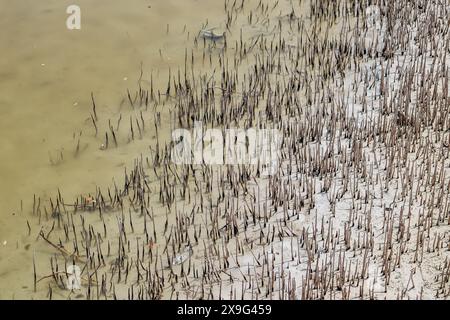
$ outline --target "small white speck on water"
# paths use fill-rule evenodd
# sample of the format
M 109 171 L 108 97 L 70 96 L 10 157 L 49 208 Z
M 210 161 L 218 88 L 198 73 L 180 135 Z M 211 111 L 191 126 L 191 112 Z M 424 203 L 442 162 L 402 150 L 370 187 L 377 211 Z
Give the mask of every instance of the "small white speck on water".
M 128 77 L 124 77 L 123 80 L 126 81 L 128 80 Z
M 74 106 L 78 106 L 78 102 L 74 102 L 73 105 Z
M 41 66 L 44 67 L 45 65 L 45 63 L 41 63 Z
M 7 240 L 3 241 L 3 246 L 6 246 L 7 245 L 7 241 L 5 241 Z

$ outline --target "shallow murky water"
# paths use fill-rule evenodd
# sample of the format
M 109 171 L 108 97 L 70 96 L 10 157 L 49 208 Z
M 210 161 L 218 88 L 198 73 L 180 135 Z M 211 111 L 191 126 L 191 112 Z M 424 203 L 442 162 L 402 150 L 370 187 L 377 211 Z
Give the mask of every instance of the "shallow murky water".
M 67 7 L 73 1 L 47 0 L 38 2 L 30 0 L 10 1 L 0 0 L 1 15 L 0 24 L 0 48 L 2 53 L 0 60 L 0 152 L 1 156 L 0 173 L 0 298 L 24 297 L 20 292 L 31 279 L 23 279 L 23 274 L 29 274 L 31 253 L 18 253 L 16 249 L 23 246 L 22 241 L 27 229 L 26 222 L 34 194 L 44 197 L 55 194 L 59 187 L 68 199 L 87 191 L 95 191 L 96 186 L 110 183 L 113 176 L 123 172 L 123 168 L 140 152 L 138 147 L 126 147 L 114 153 L 104 153 L 99 150 L 98 140 L 92 138 L 92 128 L 89 117 L 92 107 L 90 92 L 94 93 L 98 112 L 104 115 L 116 115 L 127 89 L 136 90 L 141 68 L 143 72 L 142 80 L 149 81 L 152 73 L 156 84 L 167 81 L 168 68 L 176 68 L 183 64 L 185 48 L 191 46 L 193 37 L 207 20 L 212 25 L 221 24 L 223 5 L 222 1 L 196 0 L 173 0 L 135 1 L 132 6 L 128 2 L 103 0 L 92 1 L 84 0 L 76 1 L 81 9 L 81 30 L 70 30 L 66 29 Z M 75 156 L 77 138 L 82 134 L 82 152 Z
M 216 67 L 217 63 L 209 63 L 210 56 L 205 57 L 204 43 L 195 44 L 194 39 L 203 27 L 218 29 L 217 34 L 225 30 L 225 14 L 223 1 L 197 0 L 137 0 L 131 4 L 121 1 L 99 0 L 95 1 L 79 0 L 76 4 L 81 8 L 81 30 L 68 30 L 66 26 L 67 8 L 73 1 L 49 0 L 42 1 L 22 0 L 12 2 L 0 0 L 1 15 L 0 24 L 0 47 L 2 54 L 0 60 L 0 153 L 2 157 L 0 167 L 0 299 L 29 298 L 33 296 L 33 253 L 49 249 L 39 247 L 34 237 L 40 230 L 38 219 L 30 216 L 34 195 L 45 203 L 60 190 L 67 203 L 78 197 L 112 185 L 139 155 L 147 156 L 155 135 L 150 128 L 144 136 L 131 142 L 126 132 L 121 132 L 120 148 L 101 149 L 110 119 L 114 124 L 125 115 L 121 128 L 127 126 L 128 119 L 134 112 L 127 103 L 127 90 L 133 93 L 142 85 L 148 88 L 152 82 L 155 88 L 166 88 L 169 72 L 172 76 L 184 67 L 186 53 L 195 57 L 195 78 L 201 72 Z M 243 32 L 245 40 L 273 34 L 273 26 L 258 19 L 257 23 L 249 23 L 244 13 L 227 36 L 231 50 Z M 96 111 L 99 116 L 97 136 L 92 123 L 92 107 L 91 92 L 95 99 Z M 291 12 L 291 1 L 281 1 L 277 9 L 285 15 Z M 248 10 L 257 7 L 259 0 L 245 2 Z M 48 260 L 42 260 L 37 256 L 37 266 L 47 268 Z M 145 115 L 151 126 L 153 115 L 150 109 Z M 32 230 L 28 236 L 27 219 Z M 166 132 L 158 134 L 164 138 L 170 128 Z M 219 53 L 217 48 L 207 52 Z
M 255 180 L 254 195 L 244 185 L 242 201 L 240 200 L 240 188 L 232 187 L 226 198 L 221 195 L 213 212 L 213 197 L 217 195 L 211 186 L 215 183 L 214 174 L 203 171 L 211 183 L 205 188 L 209 194 L 209 209 L 204 211 L 202 187 L 193 189 L 196 192 L 191 203 L 190 187 L 188 205 L 192 205 L 191 214 L 204 213 L 207 221 L 207 210 L 215 216 L 211 231 L 213 236 L 207 230 L 205 237 L 213 242 L 223 232 L 228 240 L 233 231 L 237 242 L 228 250 L 228 245 L 222 246 L 222 259 L 227 262 L 228 252 L 236 252 L 236 267 L 230 267 L 242 273 L 244 284 L 248 282 L 240 267 L 253 263 L 261 257 L 268 261 L 267 244 L 271 244 L 273 275 L 267 277 L 271 299 L 275 280 L 285 278 L 285 270 L 289 269 L 289 283 L 291 279 L 291 271 L 295 272 L 293 280 L 304 279 L 301 272 L 310 273 L 310 268 L 305 269 L 299 265 L 308 265 L 321 256 L 327 260 L 353 248 L 353 257 L 339 263 L 339 273 L 349 265 L 349 275 L 354 261 L 357 271 L 360 262 L 365 270 L 369 269 L 369 277 L 378 278 L 378 265 L 382 262 L 384 270 L 390 267 L 386 246 L 392 247 L 389 252 L 395 254 L 395 246 L 392 246 L 394 214 L 401 209 L 401 217 L 404 206 L 396 206 L 407 198 L 404 193 L 421 189 L 423 174 L 420 174 L 418 185 L 413 181 L 398 197 L 399 177 L 393 178 L 391 169 L 381 173 L 378 163 L 387 163 L 387 168 L 394 160 L 389 160 L 384 149 L 391 146 L 387 135 L 378 141 L 374 139 L 372 149 L 376 171 L 371 162 L 371 157 L 365 158 L 366 147 L 358 142 L 357 147 L 352 142 L 355 136 L 345 133 L 352 129 L 355 117 L 358 121 L 360 115 L 367 120 L 369 112 L 361 110 L 359 100 L 362 99 L 364 110 L 367 102 L 374 104 L 377 99 L 376 88 L 371 100 L 366 100 L 372 89 L 385 83 L 375 73 L 367 77 L 371 64 L 376 65 L 381 58 L 382 64 L 391 58 L 384 57 L 369 58 L 370 55 L 361 55 L 368 45 L 360 40 L 351 18 L 337 19 L 336 23 L 320 17 L 321 9 L 315 6 L 308 7 L 308 1 L 281 0 L 274 4 L 260 0 L 242 0 L 233 3 L 230 16 L 225 16 L 223 0 L 137 0 L 131 3 L 110 0 L 81 0 L 76 3 L 81 7 L 81 30 L 69 31 L 66 27 L 66 8 L 72 1 L 50 0 L 37 1 L 21 0 L 12 3 L 0 0 L 0 152 L 3 158 L 0 166 L 0 299 L 89 298 L 92 283 L 90 273 L 88 283 L 88 294 L 72 297 L 72 291 L 55 290 L 54 297 L 51 285 L 46 281 L 54 275 L 53 260 L 64 257 L 66 263 L 69 257 L 82 263 L 83 255 L 78 250 L 78 239 L 68 239 L 68 226 L 72 225 L 74 235 L 81 234 L 87 274 L 93 260 L 89 248 L 92 247 L 91 225 L 97 224 L 95 230 L 103 223 L 104 239 L 107 239 L 108 255 L 101 267 L 113 266 L 113 274 L 127 258 L 126 279 L 128 279 L 128 256 L 124 253 L 125 243 L 121 235 L 126 235 L 124 208 L 113 204 L 111 215 L 105 215 L 105 219 L 100 208 L 106 208 L 105 203 L 99 207 L 98 216 L 92 196 L 99 189 L 103 191 L 117 182 L 120 185 L 124 169 L 129 171 L 133 160 L 140 156 L 150 158 L 157 139 L 157 148 L 164 148 L 172 128 L 182 122 L 175 118 L 173 106 L 176 101 L 167 89 L 168 95 L 157 93 L 158 104 L 135 106 L 131 98 L 142 84 L 146 90 L 153 83 L 156 90 L 166 87 L 169 74 L 169 87 L 176 87 L 176 75 L 188 59 L 191 49 L 195 67 L 192 64 L 192 82 L 189 81 L 195 92 L 197 86 L 212 82 L 213 91 L 216 83 L 214 79 L 224 75 L 220 71 L 234 66 L 233 75 L 237 79 L 236 84 L 244 85 L 241 93 L 233 88 L 233 94 L 242 95 L 243 107 L 255 102 L 248 102 L 258 91 L 245 88 L 247 81 L 256 87 L 259 85 L 252 83 L 253 77 L 244 78 L 256 70 L 256 76 L 262 75 L 263 89 L 271 92 L 268 99 L 272 99 L 272 88 L 275 88 L 274 96 L 281 96 L 273 100 L 282 104 L 277 106 L 280 109 L 284 108 L 284 91 L 289 94 L 297 90 L 289 100 L 289 112 L 278 114 L 288 121 L 302 121 L 308 128 L 291 135 L 289 132 L 287 139 L 296 139 L 302 146 L 297 151 L 305 156 L 295 157 L 297 177 L 294 179 L 291 174 L 293 155 L 286 152 L 285 160 L 289 160 L 289 174 L 281 173 L 282 179 L 272 182 Z M 133 234 L 136 235 L 136 246 L 127 240 L 128 254 L 137 253 L 137 260 L 148 245 L 150 252 L 155 248 L 157 257 L 164 243 L 156 241 L 157 234 L 166 236 L 166 229 L 170 225 L 177 225 L 170 229 L 169 239 L 174 234 L 186 234 L 189 251 L 180 251 L 186 239 L 179 238 L 172 241 L 173 261 L 167 252 L 167 264 L 161 263 L 161 271 L 188 257 L 191 265 L 191 255 L 194 262 L 205 263 L 209 270 L 210 259 L 206 259 L 206 244 L 200 253 L 194 219 L 185 224 L 190 226 L 190 230 L 178 225 L 180 207 L 175 197 L 176 186 L 180 179 L 162 183 L 167 195 L 153 191 L 152 184 L 158 185 L 160 177 L 154 169 L 155 176 L 144 173 L 140 178 L 147 186 L 144 192 L 148 197 L 146 202 L 139 199 L 151 211 L 153 238 L 147 235 L 147 214 L 136 210 L 130 198 L 129 222 Z M 402 297 L 408 291 L 410 280 L 418 284 L 414 293 L 407 293 L 407 297 L 422 296 L 424 283 L 427 291 L 424 297 L 438 297 L 441 287 L 434 293 L 439 277 L 445 278 L 436 271 L 446 269 L 445 255 L 438 250 L 445 250 L 447 228 L 438 223 L 442 220 L 440 210 L 435 229 L 431 229 L 435 240 L 427 239 L 426 259 L 421 258 L 420 282 L 413 279 L 413 271 L 408 278 L 405 269 L 416 270 L 417 257 L 421 247 L 422 255 L 426 241 L 416 241 L 413 236 L 408 246 L 409 236 L 405 242 L 402 237 L 394 270 L 400 265 L 401 255 L 405 252 L 408 262 L 402 262 L 403 267 L 397 270 L 393 279 L 392 289 L 396 289 L 384 297 L 397 295 L 401 287 Z M 400 227 L 409 223 L 405 234 L 416 234 L 421 239 L 427 230 L 421 226 L 428 225 L 428 231 L 434 226 L 433 210 L 437 208 L 434 205 L 435 178 L 428 187 L 430 179 L 426 179 L 426 190 L 433 190 L 428 210 L 432 213 L 422 222 L 423 197 L 410 197 L 408 218 L 399 218 Z M 226 51 L 219 47 L 205 49 L 207 40 L 197 46 L 192 39 L 207 25 L 224 31 L 224 22 L 227 20 Z M 66 211 L 66 205 L 70 206 L 75 197 L 84 197 L 84 202 L 94 203 L 92 210 L 85 207 L 82 215 L 75 216 L 81 221 L 82 232 L 76 232 L 73 214 Z M 239 226 L 236 219 L 232 222 L 227 213 L 220 219 L 226 226 L 219 228 L 219 215 L 231 207 L 232 215 L 242 216 L 246 244 L 241 245 L 238 236 Z M 415 157 L 420 168 L 426 174 L 432 168 L 427 158 L 437 156 L 438 148 L 428 152 L 428 145 L 422 155 Z M 310 126 L 309 117 L 332 125 L 332 130 L 318 139 L 322 125 Z M 279 231 L 279 242 L 274 242 L 275 224 L 280 225 L 283 219 L 291 247 L 285 247 L 283 227 Z M 247 238 L 247 208 L 253 212 L 253 235 Z M 354 279 L 360 279 L 356 270 L 357 278 L 348 279 L 348 293 L 339 281 L 337 289 L 348 299 Z M 329 142 L 329 132 L 346 127 L 338 132 L 339 151 L 334 155 L 334 136 Z M 256 213 L 262 203 L 264 212 L 264 228 L 255 224 Z M 33 198 L 41 200 L 45 209 L 32 217 Z M 349 62 L 349 70 L 341 70 L 347 63 L 340 64 L 338 59 L 363 59 L 363 64 L 354 61 L 354 70 Z M 309 231 L 318 229 L 317 221 L 321 220 L 322 243 L 314 230 L 312 242 L 309 241 Z M 134 225 L 145 232 L 135 232 L 132 221 L 132 209 L 141 215 Z M 410 166 L 415 167 L 416 162 L 407 162 L 406 171 L 398 170 L 401 177 L 410 175 Z M 387 67 L 387 83 L 391 74 L 397 80 L 397 66 Z M 295 226 L 286 224 L 295 215 L 306 219 Z M 336 79 L 329 79 L 334 60 L 340 74 Z M 380 117 L 384 132 L 391 122 L 388 114 Z M 281 251 L 281 269 L 276 270 L 274 253 Z M 258 277 L 271 267 L 267 262 L 263 262 L 262 273 L 255 272 L 249 276 Z M 285 269 L 284 252 L 291 251 L 291 264 Z M 336 36 L 338 47 L 320 44 Z M 230 118 L 224 122 L 230 125 L 240 122 L 232 117 L 239 113 L 229 112 Z M 185 107 L 197 111 L 196 95 Z M 363 281 L 360 288 L 354 288 L 359 299 L 366 283 L 369 284 L 373 281 Z M 397 124 L 403 127 L 412 123 L 403 115 L 407 121 L 400 125 L 398 119 L 401 119 L 399 111 L 392 115 L 397 118 Z M 221 180 L 222 185 L 218 190 L 227 188 L 235 179 Z M 365 49 L 343 54 L 352 44 Z M 378 247 L 369 262 L 366 262 L 368 249 Z M 259 237 L 260 251 L 257 258 L 252 250 Z M 62 192 L 55 211 L 50 196 L 54 200 L 57 193 Z M 306 297 L 319 297 L 318 291 L 307 289 Z M 104 240 L 97 234 L 97 249 L 104 260 L 100 244 Z M 252 113 L 260 122 L 269 118 L 262 113 Z M 292 102 L 297 107 L 296 119 L 291 119 Z M 191 246 L 188 231 L 194 231 L 195 246 Z M 112 241 L 112 249 L 118 252 L 118 258 L 110 256 L 110 238 Z M 410 232 L 410 221 L 417 221 L 417 231 Z M 322 180 L 322 169 L 335 175 Z M 388 96 L 398 96 L 398 88 L 396 84 L 389 89 L 394 92 Z M 297 257 L 293 251 L 293 239 L 302 239 L 297 243 Z M 370 171 L 364 169 L 360 178 L 358 169 L 370 163 Z M 366 135 L 364 128 L 358 128 L 356 138 Z M 129 293 L 127 287 L 117 290 L 122 297 Z M 329 226 L 327 234 L 331 241 L 324 240 L 325 222 Z M 243 248 L 249 244 L 252 256 L 243 253 Z M 294 200 L 292 214 L 285 199 Z M 359 222 L 362 214 L 368 216 L 362 228 Z M 336 11 L 329 7 L 325 16 L 332 17 Z M 334 168 L 329 159 L 335 156 L 339 164 Z M 303 132 L 315 139 L 308 141 L 298 133 Z M 274 210 L 272 222 L 269 222 L 266 212 Z M 393 43 L 404 43 L 403 37 L 394 37 Z M 340 140 L 350 141 L 348 147 L 341 148 Z M 360 229 L 367 233 L 360 246 Z M 99 299 L 97 269 L 95 271 L 97 298 Z M 247 197 L 257 205 L 252 209 L 248 206 Z M 445 174 L 441 174 L 442 183 L 436 185 L 446 186 Z M 327 268 L 314 271 L 316 276 L 321 272 L 327 274 Z M 299 288 L 288 289 L 289 298 Z M 109 147 L 108 147 L 108 132 L 111 132 L 115 142 L 113 145 L 110 134 Z M 425 140 L 420 139 L 419 150 L 423 150 Z M 330 289 L 330 298 L 336 298 L 334 288 Z M 197 293 L 184 290 L 187 298 L 190 294 L 195 297 Z M 378 126 L 377 122 L 368 132 L 371 135 Z M 260 189 L 266 189 L 265 198 L 260 197 Z M 230 274 L 231 289 L 233 292 L 234 276 Z M 245 203 L 242 210 L 233 201 Z M 313 104 L 309 101 L 305 106 L 301 106 L 303 100 L 314 100 Z M 88 219 L 89 232 L 85 229 L 85 217 Z M 303 97 L 300 87 L 308 87 Z M 328 53 L 335 58 L 328 59 L 322 53 Z M 172 199 L 164 205 L 160 205 L 167 197 Z M 50 217 L 48 207 L 58 218 Z M 238 170 L 242 182 L 247 178 Z M 238 251 L 242 251 L 242 259 L 239 264 Z M 313 256 L 308 243 L 314 244 Z M 179 72 L 188 77 L 188 69 Z M 374 184 L 367 174 L 377 178 Z M 280 192 L 273 192 L 280 182 Z M 365 80 L 357 83 L 366 71 Z M 416 51 L 414 45 L 405 52 Z M 301 169 L 297 160 L 305 161 Z M 137 281 L 141 275 L 137 264 Z M 196 171 L 191 167 L 197 185 Z M 121 199 L 130 195 L 127 193 L 119 195 Z M 175 199 L 173 211 L 169 202 Z M 283 201 L 282 213 L 277 207 Z M 392 138 L 401 131 L 392 131 Z M 186 211 L 184 198 L 180 203 Z M 133 130 L 134 120 L 139 131 Z M 369 264 L 377 267 L 370 272 Z M 235 101 L 223 105 L 232 107 Z M 366 279 L 365 271 L 361 274 L 361 279 Z M 281 59 L 287 59 L 287 64 L 280 63 Z M 325 163 L 320 160 L 324 151 Z M 155 126 L 155 118 L 162 117 Z M 355 153 L 355 156 L 347 156 L 347 152 Z M 169 220 L 169 212 L 176 212 Z M 380 289 L 387 293 L 387 285 Z M 384 278 L 390 279 L 390 270 Z M 417 122 L 413 127 L 418 128 L 421 122 Z M 369 197 L 372 208 L 367 207 Z M 56 267 L 56 274 L 63 273 Z M 203 77 L 203 71 L 211 71 Z M 195 119 L 194 113 L 186 113 Z M 436 176 L 438 166 L 433 167 Z M 380 185 L 379 194 L 374 191 Z M 208 230 L 208 222 L 202 222 Z M 268 239 L 272 228 L 272 240 Z M 159 297 L 165 297 L 162 289 Z M 351 198 L 344 197 L 349 191 Z M 330 275 L 335 276 L 332 266 Z M 168 248 L 169 240 L 166 238 L 166 248 Z M 315 109 L 316 104 L 325 104 Z M 400 149 L 398 154 L 407 154 Z M 170 177 L 166 171 L 162 176 Z M 217 253 L 219 266 L 222 264 Z M 198 235 L 201 238 L 201 224 Z M 278 290 L 284 296 L 284 289 Z M 406 57 L 402 48 L 401 56 Z M 185 188 L 190 183 L 186 179 Z M 253 298 L 253 287 L 251 288 L 251 297 Z M 376 114 L 377 108 L 370 111 Z M 175 243 L 178 243 L 178 250 L 175 249 Z M 352 183 L 348 178 L 354 176 Z M 357 219 L 358 225 L 352 226 Z M 350 41 L 347 37 L 356 37 Z M 446 161 L 442 160 L 442 169 Z M 179 284 L 184 289 L 184 282 Z M 122 217 L 116 209 L 121 210 Z M 314 56 L 317 53 L 317 64 Z M 334 209 L 338 207 L 338 215 Z M 66 241 L 62 231 L 66 233 Z M 304 256 L 307 261 L 300 260 Z

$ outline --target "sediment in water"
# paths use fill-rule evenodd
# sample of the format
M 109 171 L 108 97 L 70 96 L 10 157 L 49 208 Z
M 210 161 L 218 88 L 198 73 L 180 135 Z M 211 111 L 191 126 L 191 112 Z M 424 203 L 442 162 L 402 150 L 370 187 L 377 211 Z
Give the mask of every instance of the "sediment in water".
M 179 72 L 170 71 L 165 89 L 143 88 L 127 92 L 126 111 L 115 119 L 103 119 L 92 110 L 92 134 L 106 130 L 98 136 L 106 151 L 143 138 L 151 127 L 156 138 L 131 168 L 125 171 L 121 182 L 68 202 L 59 194 L 47 204 L 33 208 L 34 218 L 40 220 L 41 226 L 28 231 L 51 247 L 50 270 L 35 269 L 36 297 L 45 293 L 54 298 L 112 299 L 415 299 L 448 299 L 450 268 L 449 152 L 450 134 L 448 76 L 449 38 L 448 27 L 449 3 L 429 0 L 419 7 L 406 1 L 387 2 L 341 1 L 301 1 L 295 8 L 261 1 L 255 4 L 225 2 L 226 30 L 233 30 L 223 43 L 194 40 L 201 53 L 201 61 L 186 58 Z M 194 127 L 196 121 L 210 128 L 274 128 L 283 134 L 277 172 L 264 177 L 262 165 L 243 164 L 211 166 L 203 164 L 176 165 L 171 159 L 170 130 Z M 64 270 L 73 263 L 81 268 L 82 290 L 66 291 L 68 275 Z M 259 35 L 243 32 L 242 19 Z M 211 66 L 211 71 L 195 72 L 198 64 Z

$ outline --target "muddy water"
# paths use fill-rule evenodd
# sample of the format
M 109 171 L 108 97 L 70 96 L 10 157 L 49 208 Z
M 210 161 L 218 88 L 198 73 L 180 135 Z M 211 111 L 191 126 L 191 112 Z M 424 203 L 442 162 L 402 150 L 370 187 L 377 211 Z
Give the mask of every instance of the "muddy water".
M 0 155 L 0 298 L 26 298 L 25 289 L 30 290 L 32 264 L 30 260 L 31 252 L 24 250 L 27 228 L 26 223 L 34 194 L 43 198 L 55 194 L 59 187 L 67 200 L 87 191 L 94 192 L 96 187 L 110 184 L 113 176 L 121 174 L 125 166 L 140 152 L 135 148 L 129 147 L 115 153 L 105 153 L 99 150 L 98 140 L 92 139 L 92 128 L 88 125 L 91 108 L 91 91 L 95 96 L 98 114 L 115 114 L 128 88 L 135 90 L 142 66 L 144 80 L 149 80 L 152 72 L 156 86 L 159 81 L 166 81 L 168 68 L 182 66 L 185 48 L 192 45 L 193 36 L 209 18 L 210 25 L 218 25 L 223 18 L 223 1 L 197 0 L 157 0 L 149 1 L 137 0 L 132 2 L 101 0 L 79 0 L 75 3 L 81 7 L 81 30 L 67 30 L 66 25 L 66 9 L 73 1 L 51 0 L 24 0 L 14 1 L 0 0 L 1 15 L 0 20 Z M 76 138 L 82 134 L 84 151 L 75 157 Z M 38 229 L 37 225 L 32 223 L 32 228 Z

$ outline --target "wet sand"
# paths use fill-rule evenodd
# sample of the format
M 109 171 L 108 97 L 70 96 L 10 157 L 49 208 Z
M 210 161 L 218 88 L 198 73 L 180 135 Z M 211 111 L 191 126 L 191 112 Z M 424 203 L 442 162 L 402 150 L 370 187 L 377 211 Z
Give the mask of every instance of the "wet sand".
M 196 70 L 209 70 L 208 76 L 201 78 L 199 72 L 183 85 L 173 70 L 170 99 L 157 97 L 149 105 L 138 100 L 149 91 L 148 71 L 143 91 L 135 92 L 139 71 L 134 74 L 136 81 L 129 97 L 122 92 L 110 105 L 94 90 L 99 120 L 85 121 L 81 151 L 72 161 L 74 169 L 64 162 L 49 167 L 64 178 L 41 197 L 44 202 L 31 216 L 20 213 L 31 221 L 30 236 L 22 220 L 19 250 L 24 267 L 21 273 L 6 273 L 3 278 L 16 279 L 14 297 L 98 299 L 252 298 L 307 299 L 387 299 L 448 298 L 448 189 L 448 157 L 444 158 L 446 139 L 439 121 L 429 122 L 430 128 L 415 136 L 408 126 L 422 129 L 421 122 L 429 119 L 412 111 L 411 119 L 402 118 L 388 107 L 382 97 L 404 94 L 399 83 L 413 91 L 404 78 L 397 78 L 401 62 L 416 59 L 415 47 L 396 48 L 394 58 L 390 58 L 383 46 L 377 47 L 384 39 L 378 36 L 384 25 L 355 33 L 355 20 L 331 19 L 334 8 L 321 9 L 328 13 L 322 19 L 317 11 L 315 24 L 300 25 L 312 21 L 306 0 L 294 15 L 289 3 L 281 2 L 274 12 L 270 4 L 247 3 L 245 9 L 228 5 L 227 13 L 237 17 L 227 38 L 230 78 L 225 79 L 210 69 L 220 70 L 220 48 L 206 49 L 206 63 L 200 63 L 204 43 L 196 47 Z M 216 89 L 216 96 L 229 101 L 225 92 L 234 98 L 224 111 L 227 126 L 247 125 L 250 120 L 259 121 L 252 112 L 264 111 L 259 122 L 273 124 L 283 131 L 286 141 L 280 170 L 274 177 L 262 178 L 250 167 L 209 168 L 205 166 L 179 167 L 154 159 L 157 141 L 162 156 L 172 128 L 182 123 L 189 128 L 193 117 L 208 120 L 213 109 L 206 97 Z M 61 271 L 65 260 L 83 266 L 83 290 L 71 292 L 63 288 L 68 275 L 52 272 L 50 265 L 56 258 Z M 342 59 L 326 57 L 328 50 L 311 45 L 325 42 L 327 35 L 343 44 L 353 43 L 351 37 L 359 37 L 364 53 L 350 53 L 342 46 L 338 51 Z M 193 39 L 184 42 L 174 59 L 184 75 L 184 48 L 193 45 Z M 168 77 L 154 72 L 155 88 L 165 91 Z M 422 64 L 427 66 L 421 72 L 441 76 L 432 66 L 433 58 L 431 53 Z M 395 155 L 405 153 L 407 137 L 419 146 L 407 158 Z M 431 99 L 429 105 L 447 127 L 444 110 Z M 189 104 L 191 86 L 204 98 L 197 106 Z M 221 4 L 215 17 L 223 17 L 215 23 L 222 27 L 226 18 Z M 37 284 L 33 289 L 32 251 L 35 255 Z M 84 116 L 94 113 L 87 92 Z M 109 146 L 103 151 L 101 147 L 105 130 L 109 135 Z M 271 31 L 280 23 L 284 30 L 280 35 Z M 67 148 L 75 149 L 78 139 L 76 135 Z M 118 135 L 118 148 L 111 139 L 113 131 Z M 377 68 L 381 64 L 386 72 L 383 79 Z M 92 169 L 87 176 L 74 174 L 87 169 Z M 238 78 L 237 87 L 223 88 Z M 71 173 L 76 183 L 66 186 Z M 95 135 L 92 122 L 97 123 L 99 134 Z M 439 55 L 443 52 L 442 42 L 438 41 Z M 244 28 L 244 39 L 240 39 L 239 29 Z M 421 173 L 410 173 L 415 165 Z M 419 33 L 412 25 L 408 32 Z M 56 186 L 62 190 L 62 196 L 57 195 Z M 403 39 L 397 33 L 391 39 Z M 271 108 L 264 106 L 272 98 Z M 123 115 L 122 125 L 115 124 Z M 140 161 L 131 163 L 141 153 Z M 439 159 L 435 165 L 429 159 Z

